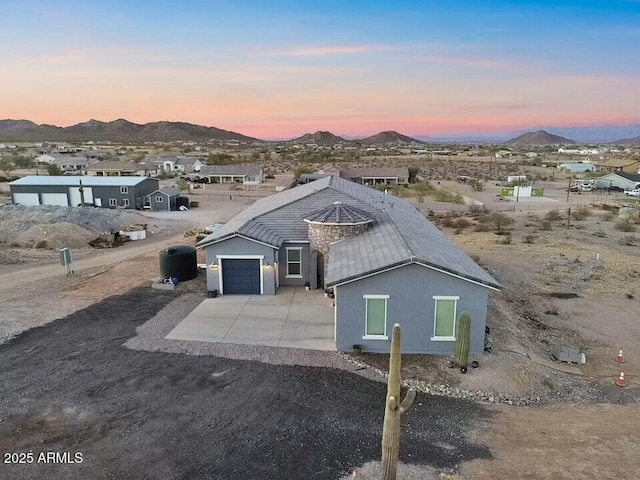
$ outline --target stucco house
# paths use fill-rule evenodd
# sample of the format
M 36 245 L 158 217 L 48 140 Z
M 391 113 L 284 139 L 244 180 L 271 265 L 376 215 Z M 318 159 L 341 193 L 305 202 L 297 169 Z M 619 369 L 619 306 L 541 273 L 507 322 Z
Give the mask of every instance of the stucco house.
M 187 173 L 198 172 L 204 164 L 199 158 L 193 157 L 169 155 L 157 156 L 150 157 L 141 162 L 149 171 L 152 167 L 158 175 L 163 171 L 169 173 Z
M 262 167 L 254 165 L 203 165 L 200 169 L 196 176 L 202 179 L 206 179 L 210 183 L 235 183 L 247 185 L 259 185 L 264 183 L 265 177 Z
M 399 322 L 403 327 L 405 353 L 450 353 L 454 352 L 457 316 L 467 310 L 473 318 L 471 351 L 476 353 L 483 352 L 488 298 L 489 292 L 500 288 L 498 283 L 407 201 L 335 176 L 329 176 L 259 200 L 233 218 L 222 227 L 198 243 L 198 248 L 205 248 L 208 290 L 224 295 L 233 294 L 273 295 L 284 285 L 307 285 L 310 289 L 321 288 L 333 292 L 335 307 L 335 339 L 337 350 L 350 351 L 357 345 L 369 352 L 388 352 L 391 326 Z
M 98 176 L 102 177 L 117 176 L 136 176 L 139 170 L 138 166 L 130 162 L 124 161 L 114 161 L 108 160 L 106 161 L 102 161 L 89 166 L 86 169 L 86 174 L 90 176 Z

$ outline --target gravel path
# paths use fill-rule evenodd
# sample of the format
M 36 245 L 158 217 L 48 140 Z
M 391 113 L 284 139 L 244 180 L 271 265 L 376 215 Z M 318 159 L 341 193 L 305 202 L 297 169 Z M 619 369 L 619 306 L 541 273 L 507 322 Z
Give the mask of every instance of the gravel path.
M 339 369 L 281 365 L 213 357 L 133 350 L 122 346 L 144 324 L 176 299 L 176 293 L 138 289 L 122 296 L 114 297 L 39 328 L 29 330 L 0 347 L 0 452 L 32 452 L 37 456 L 43 451 L 82 453 L 82 464 L 41 464 L 1 465 L 0 478 L 14 480 L 38 478 L 59 479 L 116 478 L 210 479 L 339 479 L 361 465 L 379 459 L 385 385 Z M 487 448 L 467 441 L 470 432 L 492 413 L 474 402 L 419 395 L 413 409 L 403 418 L 402 461 L 450 471 L 466 460 L 491 457 Z

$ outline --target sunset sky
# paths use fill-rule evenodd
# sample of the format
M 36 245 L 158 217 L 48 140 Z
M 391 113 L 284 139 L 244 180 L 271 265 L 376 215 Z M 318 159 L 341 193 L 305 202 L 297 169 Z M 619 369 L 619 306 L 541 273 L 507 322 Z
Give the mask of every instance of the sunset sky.
M 261 138 L 289 138 L 321 129 L 344 135 L 367 135 L 390 129 L 410 135 L 441 135 L 464 132 L 483 133 L 501 132 L 543 124 L 560 126 L 640 123 L 640 0 L 576 1 L 332 1 L 193 1 L 133 0 L 125 2 L 69 1 L 0 0 L 0 118 L 19 118 L 65 126 L 93 118 L 106 121 L 124 118 L 139 123 L 161 120 L 184 121 L 226 129 Z

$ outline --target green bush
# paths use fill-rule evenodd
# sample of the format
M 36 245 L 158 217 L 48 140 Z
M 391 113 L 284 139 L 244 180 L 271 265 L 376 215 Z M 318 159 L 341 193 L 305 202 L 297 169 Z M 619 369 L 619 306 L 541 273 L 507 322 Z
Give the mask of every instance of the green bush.
M 544 216 L 545 220 L 552 221 L 557 221 L 562 219 L 562 215 L 559 211 L 554 209 L 555 210 L 551 210 Z

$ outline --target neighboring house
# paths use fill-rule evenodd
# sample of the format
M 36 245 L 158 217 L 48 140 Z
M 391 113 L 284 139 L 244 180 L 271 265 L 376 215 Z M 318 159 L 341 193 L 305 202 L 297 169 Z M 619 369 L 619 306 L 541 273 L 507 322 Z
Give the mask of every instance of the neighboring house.
M 172 187 L 166 187 L 152 192 L 149 196 L 149 205 L 152 210 L 157 211 L 172 211 L 177 209 L 178 205 L 178 199 L 180 196 L 181 192 L 178 188 Z
M 84 195 L 84 203 L 107 208 L 117 208 L 142 209 L 146 204 L 149 194 L 159 189 L 159 180 L 150 178 L 133 176 L 118 177 L 58 176 L 27 176 L 9 183 L 13 203 L 27 206 L 44 205 L 77 206 L 81 204 Z
M 92 176 L 108 177 L 113 176 L 136 176 L 139 169 L 138 166 L 130 162 L 120 161 L 101 161 L 86 168 L 87 175 Z
M 247 185 L 258 185 L 264 183 L 264 173 L 262 167 L 253 165 L 203 165 L 197 175 L 200 178 L 206 178 L 209 183 L 218 183 L 222 184 L 231 183 L 235 183 Z
M 158 174 L 162 171 L 169 173 L 177 173 L 181 174 L 186 173 L 199 172 L 204 163 L 199 158 L 183 156 L 156 156 L 145 159 L 142 163 L 148 166 L 155 166 Z
M 143 162 L 137 164 L 136 175 L 143 176 L 151 177 L 155 177 L 159 175 L 162 169 L 162 168 L 154 164 Z
M 36 157 L 34 160 L 35 163 L 39 165 L 48 165 L 53 163 L 56 157 L 52 154 L 46 153 Z
M 55 160 L 50 164 L 57 165 L 62 171 L 80 171 L 84 169 L 88 166 L 97 162 L 88 159 L 84 157 L 78 157 L 63 155 L 55 155 Z
M 585 162 L 580 162 L 576 163 L 562 163 L 557 166 L 557 170 L 567 170 L 571 173 L 580 173 L 591 172 L 595 171 L 596 167 L 594 164 Z
M 366 351 L 387 353 L 392 325 L 397 322 L 403 326 L 404 339 L 403 350 L 408 353 L 435 353 L 450 354 L 454 351 L 457 317 L 463 311 L 469 311 L 473 320 L 471 349 L 475 354 L 483 351 L 489 291 L 500 289 L 498 283 L 407 201 L 334 176 L 330 176 L 259 200 L 197 244 L 206 252 L 208 290 L 223 294 L 276 294 L 279 286 L 294 285 L 331 289 L 335 297 L 335 339 L 338 350 L 351 351 L 356 344 Z
M 342 177 L 363 185 L 370 186 L 382 185 L 389 186 L 395 186 L 401 184 L 409 184 L 409 173 L 407 167 L 393 168 L 388 168 L 384 167 L 380 168 L 365 168 L 352 169 L 342 172 Z
M 640 160 L 634 159 L 611 159 L 606 161 L 599 164 L 598 167 L 600 171 L 613 172 L 623 172 L 637 174 L 635 173 L 640 173 Z
M 599 188 L 609 188 L 613 187 L 622 190 L 633 190 L 640 182 L 640 174 L 635 174 L 623 172 L 615 172 L 617 173 L 608 174 L 597 178 L 597 184 Z
M 320 170 L 315 173 L 307 173 L 301 174 L 298 180 L 298 183 L 304 184 L 323 178 L 331 176 L 336 176 L 340 177 L 342 173 L 340 169 L 329 169 L 325 170 Z

